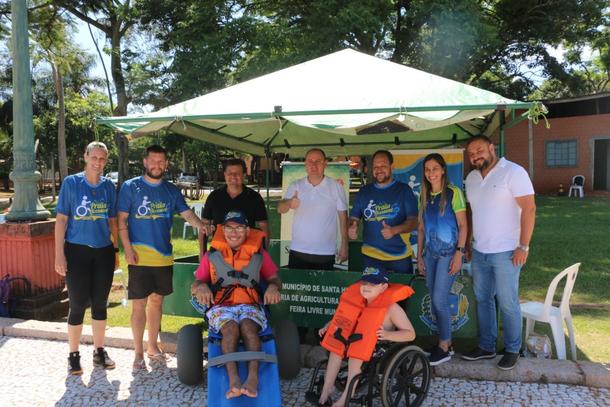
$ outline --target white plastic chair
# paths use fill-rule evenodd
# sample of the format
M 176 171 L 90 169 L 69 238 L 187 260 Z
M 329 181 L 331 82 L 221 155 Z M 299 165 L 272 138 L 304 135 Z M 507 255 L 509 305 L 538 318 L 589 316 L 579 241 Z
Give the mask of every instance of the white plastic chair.
M 572 182 L 569 189 L 568 197 L 571 197 L 573 192 L 575 197 L 577 196 L 581 198 L 585 197 L 584 196 L 584 191 L 585 177 L 582 175 L 576 175 L 572 178 Z
M 552 329 L 553 337 L 557 355 L 557 359 L 566 360 L 566 350 L 564 333 L 563 328 L 563 321 L 565 320 L 569 335 L 572 357 L 573 361 L 577 359 L 576 350 L 576 346 L 569 303 L 572 291 L 581 263 L 576 263 L 563 271 L 556 276 L 549 285 L 544 304 L 539 302 L 529 302 L 521 304 L 521 310 L 522 314 L 526 319 L 526 336 L 525 340 L 533 333 L 534 327 L 536 321 L 549 323 Z M 551 306 L 558 283 L 565 277 L 567 278 L 563 292 L 561 302 L 559 307 Z
M 200 203 L 196 203 L 191 206 L 191 208 L 197 217 L 201 219 L 204 206 L 204 204 Z M 187 227 L 193 227 L 186 220 L 183 226 L 183 239 L 187 238 L 186 237 L 186 233 Z M 193 234 L 196 235 L 196 230 L 197 229 L 193 228 Z

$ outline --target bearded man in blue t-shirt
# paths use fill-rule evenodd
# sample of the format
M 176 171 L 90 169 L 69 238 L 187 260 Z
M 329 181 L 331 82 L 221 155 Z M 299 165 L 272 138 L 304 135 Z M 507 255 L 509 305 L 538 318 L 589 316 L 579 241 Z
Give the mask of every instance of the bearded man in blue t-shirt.
M 158 346 L 158 336 L 161 320 L 163 298 L 173 292 L 172 280 L 173 262 L 171 239 L 171 229 L 175 212 L 200 231 L 200 240 L 205 226 L 187 205 L 180 191 L 175 185 L 162 179 L 168 165 L 167 151 L 162 146 L 154 145 L 147 148 L 143 162 L 145 170 L 145 175 L 130 179 L 122 185 L 118 200 L 118 216 L 119 232 L 129 270 L 128 297 L 132 302 L 131 325 L 134 339 L 135 357 L 133 369 L 145 369 L 143 345 L 143 337 L 146 324 L 148 322 L 147 354 L 150 361 L 165 361 L 167 357 Z
M 393 179 L 392 175 L 393 165 L 393 156 L 388 150 L 379 150 L 372 156 L 372 169 L 375 182 L 361 188 L 356 197 L 350 215 L 348 234 L 350 239 L 356 239 L 358 234 L 358 225 L 361 218 L 363 222 L 363 231 L 362 258 L 363 268 L 370 267 L 380 268 L 399 273 L 413 273 L 412 249 L 409 243 L 409 234 L 417 228 L 418 207 L 416 197 L 409 186 Z

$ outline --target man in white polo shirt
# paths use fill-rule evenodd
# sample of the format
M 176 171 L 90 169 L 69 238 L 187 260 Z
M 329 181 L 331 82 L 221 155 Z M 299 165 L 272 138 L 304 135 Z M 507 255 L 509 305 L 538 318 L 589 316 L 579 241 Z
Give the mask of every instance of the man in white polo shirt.
M 472 271 L 475 295 L 477 300 L 477 314 L 480 338 L 478 348 L 461 356 L 466 360 L 493 359 L 496 355 L 497 327 L 495 297 L 502 313 L 505 353 L 496 366 L 501 369 L 510 370 L 516 365 L 521 347 L 522 318 L 519 303 L 519 278 L 521 268 L 527 260 L 530 240 L 534 229 L 536 208 L 532 183 L 526 171 L 520 166 L 503 158 L 497 159 L 494 146 L 486 136 L 475 136 L 469 140 L 467 147 L 468 158 L 475 169 L 469 173 L 465 181 L 466 193 L 471 208 L 473 237 L 472 246 Z
M 308 151 L 305 157 L 305 165 L 307 176 L 297 180 L 290 184 L 283 199 L 278 205 L 278 213 L 287 213 L 290 209 L 295 210 L 292 229 L 292 239 L 289 255 L 289 268 L 302 269 L 332 270 L 335 262 L 335 254 L 337 250 L 337 221 L 338 219 L 341 241 L 336 258 L 340 262 L 346 261 L 348 254 L 347 225 L 347 199 L 343 187 L 335 180 L 324 175 L 324 171 L 327 165 L 327 158 L 321 149 L 315 148 Z

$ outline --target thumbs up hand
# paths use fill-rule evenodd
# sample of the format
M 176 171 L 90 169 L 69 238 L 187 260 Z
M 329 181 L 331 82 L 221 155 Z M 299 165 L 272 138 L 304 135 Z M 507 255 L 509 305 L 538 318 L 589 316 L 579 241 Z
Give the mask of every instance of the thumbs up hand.
M 381 233 L 385 240 L 386 239 L 387 240 L 392 238 L 394 235 L 393 228 L 390 226 L 386 224 L 385 220 L 382 221 L 382 226 Z
M 300 200 L 298 197 L 298 191 L 295 191 L 295 193 L 291 200 L 290 204 L 290 208 L 292 209 L 296 209 L 298 208 L 300 204 Z

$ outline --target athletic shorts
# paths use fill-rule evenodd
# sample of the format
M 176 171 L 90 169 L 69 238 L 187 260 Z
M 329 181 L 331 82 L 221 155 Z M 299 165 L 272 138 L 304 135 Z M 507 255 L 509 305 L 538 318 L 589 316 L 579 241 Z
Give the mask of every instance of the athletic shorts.
M 224 324 L 230 321 L 236 321 L 238 324 L 245 319 L 249 319 L 255 322 L 261 327 L 261 331 L 267 328 L 267 320 L 264 312 L 259 306 L 250 304 L 238 304 L 240 305 L 222 306 L 215 306 L 208 310 L 206 314 L 208 318 L 210 328 L 218 332 L 219 332 Z
M 155 293 L 159 295 L 166 296 L 173 292 L 173 286 L 172 282 L 173 274 L 173 266 L 164 266 L 156 267 L 150 266 L 128 265 L 129 272 L 128 285 L 128 299 L 142 299 L 147 298 L 150 294 Z

